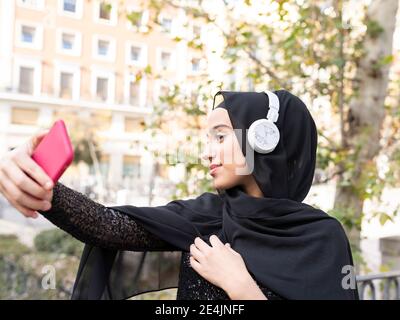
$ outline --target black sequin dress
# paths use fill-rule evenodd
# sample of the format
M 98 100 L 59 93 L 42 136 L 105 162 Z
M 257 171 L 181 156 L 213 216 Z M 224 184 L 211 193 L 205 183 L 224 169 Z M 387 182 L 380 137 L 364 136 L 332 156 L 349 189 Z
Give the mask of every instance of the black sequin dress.
M 130 216 L 102 205 L 94 201 L 82 194 L 67 187 L 61 183 L 57 183 L 54 188 L 52 207 L 49 211 L 38 211 L 48 220 L 80 241 L 95 246 L 112 249 L 134 251 L 179 251 L 175 247 L 149 232 Z M 189 260 L 190 252 L 182 252 L 178 287 L 176 300 L 228 300 L 229 298 L 225 291 L 209 282 L 198 274 L 191 266 Z M 277 295 L 266 288 L 260 287 L 267 299 L 282 299 Z

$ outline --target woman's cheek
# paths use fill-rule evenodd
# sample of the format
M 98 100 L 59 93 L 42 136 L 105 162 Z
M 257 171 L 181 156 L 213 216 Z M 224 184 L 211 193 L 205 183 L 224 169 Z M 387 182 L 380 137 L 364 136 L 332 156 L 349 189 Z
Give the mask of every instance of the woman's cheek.
M 228 165 L 223 165 L 219 173 L 216 177 L 215 182 L 216 185 L 218 185 L 218 188 L 224 189 L 228 189 L 233 187 L 237 185 L 240 181 L 240 177 L 236 175 L 235 171 L 235 167 L 232 163 Z
M 230 134 L 225 140 L 222 145 L 221 154 L 223 160 L 222 163 L 228 166 L 234 166 L 236 160 L 234 139 L 233 141 Z
M 236 167 L 243 167 L 245 164 L 245 158 L 243 154 L 239 143 L 235 135 L 232 134 L 227 136 L 223 144 L 222 154 L 224 159 L 223 163 L 226 164 L 230 164 Z
M 222 166 L 219 171 L 214 178 L 214 186 L 217 188 L 225 189 L 233 187 L 237 185 L 240 181 L 240 177 L 236 173 L 237 168 L 242 161 L 243 156 L 239 147 L 239 155 L 237 150 L 238 146 L 235 145 L 235 141 L 230 137 L 232 136 L 227 136 L 223 143 L 219 144 L 219 147 L 217 151 Z M 218 162 L 218 160 L 215 161 Z

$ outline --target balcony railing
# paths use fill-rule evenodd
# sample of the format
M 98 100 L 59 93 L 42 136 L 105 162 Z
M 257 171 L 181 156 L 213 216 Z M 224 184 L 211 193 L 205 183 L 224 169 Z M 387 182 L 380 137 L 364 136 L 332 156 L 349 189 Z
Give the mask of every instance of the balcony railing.
M 389 272 L 374 274 L 364 275 L 360 275 L 356 277 L 357 285 L 358 283 L 359 296 L 361 300 L 376 300 L 380 299 L 387 300 L 400 300 L 400 288 L 399 284 L 400 276 L 400 271 L 392 271 L 394 272 Z M 369 297 L 366 293 L 369 288 Z

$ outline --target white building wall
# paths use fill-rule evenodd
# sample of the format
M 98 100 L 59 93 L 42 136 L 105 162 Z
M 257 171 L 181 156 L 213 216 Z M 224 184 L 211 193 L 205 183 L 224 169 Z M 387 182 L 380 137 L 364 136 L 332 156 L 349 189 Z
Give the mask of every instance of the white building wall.
M 12 80 L 12 56 L 14 33 L 15 6 L 15 0 L 1 0 L 0 3 L 0 68 L 1 72 L 0 83 L 0 90 L 3 90 L 11 86 Z

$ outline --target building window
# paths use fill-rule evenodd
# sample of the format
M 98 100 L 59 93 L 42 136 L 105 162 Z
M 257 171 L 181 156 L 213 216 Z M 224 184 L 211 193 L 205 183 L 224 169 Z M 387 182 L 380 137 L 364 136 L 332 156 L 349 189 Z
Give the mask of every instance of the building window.
M 161 52 L 161 66 L 163 70 L 165 70 L 170 69 L 171 65 L 172 54 L 170 52 L 166 52 L 165 51 Z
M 198 58 L 193 58 L 191 62 L 191 68 L 192 72 L 199 72 L 200 70 L 200 59 Z
M 44 8 L 44 0 L 18 0 L 18 4 L 21 6 L 32 9 L 40 10 Z
M 125 155 L 123 158 L 123 176 L 127 178 L 140 178 L 140 157 L 138 156 L 133 156 Z
M 139 62 L 141 59 L 141 48 L 136 46 L 131 46 L 130 49 L 130 61 L 135 62 Z
M 60 77 L 60 98 L 65 98 L 69 99 L 72 98 L 73 94 L 73 77 L 74 77 L 73 73 L 65 72 L 61 72 Z
M 107 179 L 109 172 L 110 165 L 109 167 L 110 160 L 110 156 L 106 154 L 101 154 L 99 158 L 99 167 L 100 173 L 104 179 Z M 95 166 L 94 165 L 90 165 L 89 170 L 89 174 L 94 175 L 96 174 Z
M 161 20 L 161 23 L 162 31 L 166 33 L 171 33 L 172 31 L 172 19 L 163 17 Z
M 77 5 L 76 0 L 63 0 L 63 10 L 66 12 L 72 13 L 76 13 L 77 11 Z
M 114 39 L 102 37 L 95 35 L 93 39 L 94 39 L 93 44 L 94 59 L 95 58 L 102 60 L 109 61 L 111 62 L 115 60 L 116 52 L 115 47 L 116 49 L 116 44 Z
M 192 30 L 193 32 L 193 37 L 197 39 L 201 37 L 201 27 L 196 25 L 194 25 Z
M 109 80 L 108 78 L 98 77 L 96 80 L 96 97 L 102 101 L 107 101 L 108 99 L 108 90 Z
M 118 18 L 117 5 L 116 1 L 94 0 L 93 0 L 95 4 L 94 7 L 94 18 L 95 22 L 112 26 L 116 26 Z
M 160 102 L 164 103 L 165 99 L 169 96 L 170 92 L 171 86 L 169 82 L 164 80 L 157 80 L 155 87 L 153 98 L 153 102 L 156 104 L 160 103 Z
M 83 8 L 83 0 L 58 0 L 58 13 L 61 15 L 66 16 L 70 18 L 78 18 L 78 19 L 82 18 Z
M 140 11 L 131 10 L 127 15 L 127 18 L 131 24 L 131 26 L 133 26 L 139 28 L 142 26 L 143 26 L 143 13 Z
M 165 84 L 162 84 L 160 87 L 160 98 L 164 98 L 168 97 L 169 93 L 170 89 L 169 91 L 169 86 Z
M 41 92 L 42 80 L 42 61 L 39 59 L 31 59 L 25 56 L 24 58 L 16 56 L 14 62 L 13 75 L 13 87 L 18 93 L 38 96 Z
M 138 118 L 126 117 L 124 120 L 124 124 L 125 132 L 128 133 L 138 133 L 143 132 L 144 128 L 144 122 L 142 119 Z
M 21 31 L 21 42 L 32 44 L 33 44 L 35 40 L 36 28 L 34 27 L 26 26 L 22 26 Z
M 143 67 L 145 67 L 147 63 L 147 48 L 146 46 L 141 44 L 142 43 L 128 43 L 126 49 L 126 60 L 128 64 Z
M 82 38 L 80 33 L 73 30 L 57 30 L 57 49 L 58 53 L 69 55 L 78 56 L 81 54 L 81 46 Z
M 74 47 L 75 40 L 75 36 L 73 34 L 63 33 L 62 36 L 62 48 L 65 50 L 72 50 Z
M 109 55 L 110 49 L 110 42 L 105 40 L 98 40 L 98 47 L 97 52 L 98 50 L 98 55 L 107 57 Z
M 55 89 L 55 96 L 59 98 L 66 99 L 71 99 L 75 100 L 79 99 L 80 91 L 80 66 L 75 64 L 67 63 L 56 63 L 55 68 L 55 78 L 54 76 L 55 81 L 54 85 Z
M 130 81 L 129 88 L 129 104 L 133 106 L 139 106 L 140 102 L 140 84 L 137 82 L 139 81 Z
M 147 82 L 145 77 L 138 79 L 135 74 L 127 73 L 125 77 L 124 92 L 124 103 L 131 106 L 136 107 L 143 107 L 146 103 L 146 94 Z
M 20 47 L 28 48 L 32 49 L 41 50 L 42 46 L 43 34 L 43 27 L 32 23 L 22 23 L 17 21 L 16 24 L 16 45 Z
M 109 174 L 109 170 L 110 166 L 109 167 L 110 159 L 109 155 L 103 154 L 100 156 L 99 167 L 101 175 L 105 178 L 107 178 L 108 174 Z
M 34 90 L 34 68 L 30 67 L 20 67 L 19 80 L 19 91 L 20 93 L 29 94 L 33 94 Z
M 115 78 L 116 78 L 114 70 L 102 69 L 101 67 L 93 65 L 91 68 L 91 93 L 94 100 L 101 102 L 114 103 L 115 97 Z
M 109 112 L 96 112 L 91 115 L 91 123 L 97 130 L 102 131 L 109 131 L 111 127 L 112 119 L 112 118 Z
M 38 120 L 39 114 L 38 110 L 26 108 L 18 108 L 16 107 L 11 109 L 11 122 L 12 124 L 21 125 L 29 125 L 34 126 L 37 124 Z
M 127 28 L 136 32 L 148 32 L 149 30 L 148 26 L 149 16 L 149 11 L 147 10 L 143 10 L 141 7 L 137 6 L 128 6 L 126 9 Z
M 100 4 L 99 13 L 99 17 L 100 19 L 109 20 L 111 19 L 111 15 L 112 5 L 108 3 L 105 2 L 101 2 Z

